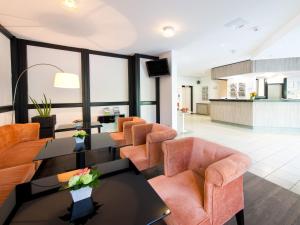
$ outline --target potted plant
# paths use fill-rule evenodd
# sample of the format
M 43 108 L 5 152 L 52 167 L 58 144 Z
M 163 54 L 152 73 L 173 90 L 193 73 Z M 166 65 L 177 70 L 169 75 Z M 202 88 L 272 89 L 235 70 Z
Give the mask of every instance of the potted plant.
M 257 94 L 255 93 L 257 92 L 251 92 L 250 95 L 250 99 L 253 100 L 254 100 Z
M 75 132 L 73 136 L 75 138 L 75 142 L 79 144 L 79 143 L 83 143 L 85 139 L 86 136 L 88 136 L 87 132 L 84 130 L 79 130 Z
M 68 180 L 67 188 L 71 190 L 70 192 L 74 203 L 84 199 L 92 197 L 91 196 L 92 192 L 92 188 L 93 188 L 97 186 L 99 182 L 100 172 L 95 169 L 84 168 L 86 169 L 82 169 Z
M 44 93 L 43 95 L 43 99 L 41 101 L 42 103 L 40 104 L 34 99 L 31 97 L 29 97 L 32 103 L 37 111 L 39 115 L 31 118 L 33 123 L 34 122 L 40 123 L 40 138 L 53 137 L 55 137 L 55 129 L 56 119 L 56 115 L 51 115 L 51 99 L 48 100 Z
M 80 129 L 83 125 L 83 120 L 82 120 L 76 119 L 78 120 L 74 120 L 73 123 L 76 129 Z

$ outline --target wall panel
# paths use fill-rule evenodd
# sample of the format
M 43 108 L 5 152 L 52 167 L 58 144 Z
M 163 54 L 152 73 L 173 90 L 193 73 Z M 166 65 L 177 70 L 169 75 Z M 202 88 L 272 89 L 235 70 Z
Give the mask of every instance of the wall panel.
M 0 92 L 1 90 L 0 99 L 0 106 L 3 106 L 12 105 L 12 85 L 11 78 L 12 80 L 11 69 L 11 56 L 10 43 L 10 39 L 9 39 L 1 33 L 0 34 Z
M 9 124 L 11 123 L 12 111 L 8 112 L 0 113 L 0 126 L 4 125 Z
M 128 101 L 128 59 L 111 57 L 104 56 L 98 55 L 90 55 L 90 96 L 91 102 L 109 102 L 124 101 Z
M 150 78 L 148 74 L 146 66 L 146 62 L 150 60 L 141 58 L 140 61 L 140 101 L 154 101 L 156 100 L 155 89 L 155 78 Z
M 40 66 L 33 68 L 28 71 L 28 95 L 39 100 L 40 100 L 44 92 L 47 97 L 51 98 L 53 103 L 78 103 L 82 102 L 82 95 L 81 89 L 73 89 L 57 88 L 53 87 L 55 74 L 58 70 L 49 66 Z M 27 53 L 28 66 L 39 63 L 49 63 L 58 66 L 66 72 L 77 74 L 81 77 L 81 54 L 78 52 L 67 51 L 63 50 L 32 46 L 27 46 Z
M 141 105 L 141 118 L 145 119 L 148 123 L 156 123 L 156 105 Z

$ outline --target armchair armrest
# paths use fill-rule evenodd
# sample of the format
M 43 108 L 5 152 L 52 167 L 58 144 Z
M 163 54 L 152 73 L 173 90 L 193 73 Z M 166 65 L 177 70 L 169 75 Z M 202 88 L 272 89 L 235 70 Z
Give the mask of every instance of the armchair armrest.
M 132 121 L 132 118 L 130 117 L 118 117 L 118 132 L 123 132 L 123 126 L 124 122 Z
M 248 169 L 250 167 L 251 161 L 249 157 L 243 154 L 239 153 L 235 153 L 221 160 L 214 163 L 207 167 L 205 174 L 205 182 L 208 182 L 220 187 L 222 187 L 236 179 L 244 174 Z
M 147 134 L 149 134 L 151 132 L 153 125 L 154 124 L 140 124 L 132 127 L 132 135 L 133 145 L 135 146 L 139 145 L 146 144 L 146 140 Z
M 173 129 L 167 129 L 169 130 L 164 130 L 151 133 L 147 135 L 147 142 L 150 143 L 157 143 L 173 139 L 177 136 L 177 132 Z
M 138 125 L 146 123 L 142 121 L 139 122 L 135 121 L 127 121 L 123 123 L 123 128 L 124 138 L 126 142 L 126 144 L 131 144 L 132 142 L 132 128 L 134 125 Z
M 171 140 L 163 142 L 162 147 L 164 154 L 164 170 L 165 176 L 171 177 L 188 169 L 190 159 L 192 155 L 193 145 L 193 138 L 182 138 L 184 139 Z

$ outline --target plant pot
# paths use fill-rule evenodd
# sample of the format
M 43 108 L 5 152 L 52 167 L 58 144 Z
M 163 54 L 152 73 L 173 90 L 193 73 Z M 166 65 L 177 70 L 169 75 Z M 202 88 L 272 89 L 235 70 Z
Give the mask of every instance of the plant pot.
M 79 137 L 74 137 L 76 143 L 79 144 L 84 143 L 85 139 L 85 137 L 81 138 Z
M 84 187 L 77 190 L 72 190 L 70 191 L 73 201 L 73 202 L 77 202 L 82 200 L 85 199 L 90 198 L 92 193 L 92 188 L 88 186 L 86 187 Z
M 50 128 L 55 126 L 56 122 L 56 115 L 52 115 L 48 117 L 42 117 L 38 116 L 32 117 L 32 122 L 36 122 L 40 123 L 40 127 L 45 128 Z
M 56 119 L 56 115 L 52 115 L 48 117 L 44 117 L 36 116 L 31 118 L 31 121 L 35 123 L 40 123 L 40 138 L 44 138 L 53 137 L 54 139 L 55 135 L 55 129 Z

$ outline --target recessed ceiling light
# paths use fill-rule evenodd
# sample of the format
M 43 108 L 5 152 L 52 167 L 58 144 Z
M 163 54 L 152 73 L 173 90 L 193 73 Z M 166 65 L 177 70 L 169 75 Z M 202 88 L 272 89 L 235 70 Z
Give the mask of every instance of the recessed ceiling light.
M 170 26 L 166 26 L 164 27 L 163 28 L 163 36 L 169 38 L 174 36 L 175 35 L 175 31 L 174 27 Z
M 70 8 L 74 8 L 72 9 L 77 8 L 77 1 L 75 0 L 64 0 L 63 3 L 66 7 Z

